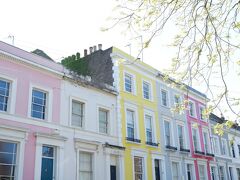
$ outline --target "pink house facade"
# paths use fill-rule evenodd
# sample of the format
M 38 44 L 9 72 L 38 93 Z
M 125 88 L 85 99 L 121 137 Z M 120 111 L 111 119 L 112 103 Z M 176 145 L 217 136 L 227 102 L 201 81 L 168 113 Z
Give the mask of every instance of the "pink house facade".
M 189 94 L 184 96 L 187 101 L 188 99 L 188 103 L 189 105 L 188 109 L 186 112 L 187 118 L 187 122 L 189 137 L 191 156 L 194 160 L 194 164 L 195 170 L 196 180 L 207 179 L 211 180 L 211 176 L 210 163 L 214 160 L 214 156 L 212 153 L 211 141 L 210 140 L 211 135 L 210 128 L 208 120 L 204 117 L 204 110 L 206 106 L 207 97 L 204 95 L 200 93 L 196 92 L 189 92 Z
M 3 158 L 0 164 L 1 172 L 0 177 L 4 179 L 32 180 L 40 179 L 40 168 L 36 168 L 44 153 L 48 159 L 54 158 L 56 157 L 51 157 L 52 146 L 56 144 L 58 148 L 54 150 L 53 154 L 60 154 L 60 148 L 66 139 L 57 135 L 56 131 L 57 131 L 60 120 L 60 103 L 61 73 L 62 67 L 59 65 L 53 62 L 4 43 L 0 41 L 0 151 Z M 61 167 L 59 167 L 56 174 L 60 177 L 61 171 L 60 173 Z

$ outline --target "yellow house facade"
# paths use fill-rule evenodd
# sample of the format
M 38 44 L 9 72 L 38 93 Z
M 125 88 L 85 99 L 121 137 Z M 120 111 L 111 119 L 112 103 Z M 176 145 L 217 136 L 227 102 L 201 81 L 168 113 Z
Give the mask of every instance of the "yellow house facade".
M 148 65 L 135 59 L 127 54 L 114 47 L 111 55 L 115 65 L 115 79 L 117 79 L 116 86 L 118 89 L 119 94 L 118 103 L 120 108 L 121 132 L 121 138 L 122 144 L 125 148 L 124 158 L 125 180 L 148 180 L 155 179 L 164 167 L 162 162 L 164 160 L 160 150 L 159 142 L 160 138 L 160 130 L 157 108 L 156 83 L 156 71 Z

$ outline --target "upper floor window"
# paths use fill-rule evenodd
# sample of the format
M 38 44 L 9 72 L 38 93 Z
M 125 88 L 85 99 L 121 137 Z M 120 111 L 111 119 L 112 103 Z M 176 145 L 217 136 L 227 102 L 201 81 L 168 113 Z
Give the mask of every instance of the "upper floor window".
M 181 99 L 180 101 L 180 96 L 176 94 L 174 96 L 174 102 L 175 106 L 178 106 L 181 102 L 180 103 Z
M 131 110 L 127 109 L 126 111 L 127 117 L 127 137 L 133 139 L 135 138 L 135 119 L 134 121 L 135 117 L 135 112 Z
M 197 129 L 193 128 L 192 129 L 192 134 L 194 149 L 195 151 L 199 151 L 200 150 L 199 143 L 199 138 Z
M 234 159 L 235 157 L 235 151 L 234 146 L 234 142 L 231 143 L 232 156 Z
M 217 170 L 215 166 L 211 166 L 211 180 L 217 180 Z
M 191 180 L 194 179 L 194 169 L 193 164 L 187 164 L 187 180 Z
M 0 141 L 0 156 L 1 154 L 0 163 L 0 175 L 1 179 L 16 179 L 16 174 L 18 165 L 17 162 L 17 145 L 16 143 L 6 142 Z
M 222 155 L 227 155 L 228 154 L 227 151 L 227 143 L 226 139 L 221 139 L 221 143 Z
M 190 116 L 195 117 L 195 104 L 191 101 L 189 101 L 189 112 Z
M 240 158 L 240 145 L 237 145 L 238 149 L 238 152 Z
M 47 93 L 43 91 L 35 89 L 33 89 L 32 92 L 32 100 L 31 115 L 32 117 L 40 119 L 46 119 L 46 105 L 47 97 Z
M 129 74 L 125 73 L 125 78 L 124 76 L 125 82 L 125 91 L 132 93 L 133 93 L 133 76 Z
M 80 102 L 81 101 L 72 100 L 72 122 L 71 124 L 72 126 L 83 127 L 84 111 L 84 103 Z
M 240 168 L 236 168 L 237 174 L 237 176 L 238 180 L 240 180 Z
M 144 169 L 143 162 L 143 158 L 141 157 L 135 156 L 134 159 L 134 170 L 135 180 L 143 180 L 144 178 L 144 172 L 143 167 Z
M 205 153 L 210 153 L 210 148 L 209 137 L 209 133 L 207 132 L 203 132 L 204 144 Z
M 162 105 L 167 107 L 168 105 L 168 92 L 167 91 L 162 89 L 161 92 L 161 99 Z
M 167 146 L 171 146 L 172 137 L 171 136 L 171 129 L 170 122 L 168 121 L 164 121 L 165 136 L 165 142 Z
M 146 136 L 147 142 L 153 142 L 153 138 L 152 123 L 152 116 L 146 115 L 145 114 L 146 129 Z
M 220 154 L 220 150 L 219 141 L 218 137 L 214 136 L 212 139 L 212 146 L 214 150 L 215 155 L 216 154 Z
M 109 129 L 108 124 L 109 124 L 108 121 L 108 112 L 109 114 L 108 110 L 103 109 L 99 109 L 99 132 L 107 134 L 109 130 L 107 129 Z
M 184 127 L 182 125 L 178 125 L 178 141 L 180 149 L 184 149 L 185 144 L 184 137 Z
M 143 97 L 146 99 L 150 100 L 151 98 L 151 87 L 149 83 L 144 81 L 143 82 Z
M 201 106 L 200 105 L 199 112 L 200 110 L 199 114 L 200 112 L 200 118 L 201 120 L 205 120 L 205 117 L 204 112 L 205 108 Z
M 0 80 L 0 111 L 7 111 L 8 109 L 9 94 L 10 84 L 9 82 L 2 80 Z

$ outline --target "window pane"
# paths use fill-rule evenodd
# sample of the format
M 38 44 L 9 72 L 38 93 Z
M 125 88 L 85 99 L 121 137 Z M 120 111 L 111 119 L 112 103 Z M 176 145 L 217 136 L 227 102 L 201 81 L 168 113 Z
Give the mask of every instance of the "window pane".
M 161 93 L 162 105 L 167 106 L 167 92 L 165 90 L 161 90 Z
M 130 138 L 134 138 L 134 111 L 128 110 L 127 110 L 127 134 L 128 132 L 127 136 Z
M 83 120 L 84 114 L 83 115 L 84 111 L 84 103 L 73 100 L 72 103 L 72 126 L 75 126 L 82 127 Z
M 125 90 L 129 92 L 132 92 L 132 76 L 127 74 L 125 74 Z
M 2 80 L 0 80 L 0 111 L 7 111 L 8 100 L 9 96 L 9 91 L 10 83 Z
M 80 175 L 79 173 L 80 180 L 92 180 L 92 154 L 84 152 L 80 152 L 79 159 L 79 169 Z
M 145 99 L 150 99 L 150 84 L 146 82 L 143 82 L 143 94 Z
M 53 157 L 54 155 L 54 148 L 52 147 L 47 146 L 43 146 L 42 149 L 42 156 L 47 157 Z
M 164 122 L 165 130 L 165 135 L 166 145 L 171 145 L 171 141 L 170 128 L 170 123 L 167 121 Z
M 0 178 L 4 180 L 7 179 L 14 179 L 16 164 L 16 159 L 17 145 L 16 143 L 4 142 L 0 141 Z
M 107 133 L 108 131 L 108 111 L 104 110 L 99 110 L 99 131 L 102 133 Z
M 148 115 L 145 115 L 146 127 L 146 132 L 147 142 L 152 142 L 153 137 L 152 136 L 152 117 Z
M 33 90 L 32 93 L 32 111 L 31 116 L 35 118 L 44 119 L 45 119 L 45 115 L 46 103 L 46 93 L 38 90 Z
M 134 157 L 134 168 L 135 176 L 135 180 L 143 180 L 143 158 L 139 157 Z
M 178 125 L 178 134 L 179 144 L 180 148 L 183 148 L 184 147 L 184 143 L 183 132 L 183 127 L 180 125 Z

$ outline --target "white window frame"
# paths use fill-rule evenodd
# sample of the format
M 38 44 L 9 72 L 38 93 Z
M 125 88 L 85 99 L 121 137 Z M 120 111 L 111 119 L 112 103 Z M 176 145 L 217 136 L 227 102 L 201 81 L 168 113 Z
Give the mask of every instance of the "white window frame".
M 163 88 L 161 88 L 160 91 L 161 104 L 164 108 L 165 107 L 169 108 L 169 103 L 170 105 L 169 98 L 169 91 L 167 89 Z M 163 104 L 162 90 L 163 91 L 167 92 L 166 93 L 166 105 Z
M 61 136 L 57 137 L 52 137 L 51 135 L 45 134 L 36 133 L 36 148 L 35 163 L 35 167 L 34 180 L 40 180 L 41 178 L 42 157 L 42 146 L 46 145 L 47 146 L 54 146 L 55 148 L 56 161 L 55 162 L 55 179 L 59 180 L 63 180 L 64 176 L 63 174 L 64 172 L 64 164 L 59 162 L 63 162 L 64 160 L 64 150 L 66 138 Z
M 19 180 L 23 180 L 23 172 L 24 162 L 25 148 L 25 144 L 27 140 L 27 131 L 29 130 L 25 129 L 18 128 L 2 125 L 1 124 L 0 131 L 0 139 L 1 141 L 12 142 L 17 143 L 17 149 L 16 162 L 17 166 L 15 170 L 16 177 L 15 179 Z
M 123 77 L 124 85 L 123 89 L 124 87 L 124 92 L 129 93 L 135 95 L 136 95 L 136 88 L 137 90 L 136 85 L 136 76 L 133 74 L 129 72 L 125 71 L 124 70 Z M 131 84 L 132 86 L 132 91 L 130 92 L 126 90 L 125 83 L 125 77 L 126 75 L 131 76 L 132 80 Z
M 147 165 L 147 153 L 143 152 L 139 150 L 132 150 L 131 154 L 132 158 L 132 169 L 133 179 L 135 179 L 135 175 L 134 162 L 134 157 L 137 156 L 143 158 L 143 180 L 148 180 L 147 175 L 148 174 L 147 167 L 148 163 Z
M 188 100 L 189 102 L 190 103 L 194 104 L 193 105 L 193 115 L 191 115 L 190 110 L 190 104 L 188 106 L 188 113 L 190 117 L 196 118 L 196 105 L 194 101 L 190 100 Z
M 0 113 L 5 113 L 14 114 L 15 112 L 16 99 L 17 91 L 17 79 L 15 78 L 10 77 L 2 74 L 0 74 L 0 79 L 4 81 L 6 81 L 10 83 L 9 94 L 7 109 L 7 111 L 0 111 Z
M 182 103 L 182 99 L 180 95 L 181 94 L 175 93 L 173 96 L 173 101 L 174 107 L 175 107 L 180 104 Z M 179 102 L 178 103 L 175 101 L 175 97 L 178 97 L 179 98 Z
M 182 175 L 182 169 L 180 165 L 181 162 L 177 160 L 173 160 L 169 161 L 171 162 L 171 170 L 172 180 L 173 178 L 173 163 L 177 163 L 178 165 L 178 171 L 179 179 L 181 179 Z
M 134 113 L 134 138 L 136 139 L 140 139 L 139 128 L 138 113 L 138 109 L 136 105 L 128 103 L 126 103 L 124 104 L 125 108 L 125 119 L 126 125 L 125 130 L 126 128 L 126 137 L 128 137 L 127 124 L 127 110 L 133 111 Z
M 43 122 L 50 122 L 52 121 L 53 107 L 53 90 L 50 88 L 34 84 L 30 84 L 29 90 L 29 94 L 28 109 L 28 118 L 36 120 Z M 46 104 L 45 119 L 41 119 L 37 118 L 31 116 L 32 106 L 32 91 L 35 89 L 46 93 Z
M 220 167 L 223 167 L 223 172 L 224 178 L 225 180 L 227 176 L 226 167 L 225 165 L 221 163 L 221 164 L 218 165 L 218 176 L 220 180 Z
M 210 140 L 210 134 L 208 129 L 204 128 L 202 128 L 202 134 L 203 138 L 204 148 L 205 153 L 212 153 L 212 151 L 211 144 L 209 140 Z M 207 133 L 208 138 L 207 136 L 207 141 L 206 143 L 204 137 L 204 133 Z M 208 150 L 205 149 L 205 145 L 207 142 L 208 149 Z
M 144 109 L 144 119 L 145 133 L 145 137 L 147 137 L 146 134 L 146 121 L 145 116 L 147 115 L 152 117 L 151 122 L 152 120 L 151 124 L 152 122 L 152 139 L 153 143 L 158 143 L 157 140 L 156 133 L 156 129 L 155 116 L 153 111 Z
M 152 95 L 152 86 L 151 82 L 150 82 L 146 80 L 142 80 L 142 91 L 143 99 L 151 101 L 153 100 Z M 149 99 L 144 97 L 144 88 L 143 87 L 144 83 L 148 84 L 149 86 Z
M 217 180 L 219 176 L 218 173 L 218 168 L 216 164 L 210 164 L 210 173 L 211 180 L 213 180 L 212 177 L 212 169 L 211 168 L 214 167 L 215 169 L 215 174 L 216 172 L 215 177 L 218 177 L 214 180 Z
M 208 179 L 207 168 L 207 164 L 204 162 L 198 161 L 198 165 L 199 179 L 200 177 L 200 172 L 199 168 L 200 170 L 199 166 L 204 166 L 204 179 L 207 180 Z
M 193 124 L 192 126 L 192 135 L 191 139 L 192 137 L 193 146 L 193 150 L 196 151 L 197 150 L 198 151 L 202 151 L 201 147 L 200 140 L 199 128 L 197 127 L 193 127 Z M 197 130 L 196 131 L 196 134 L 198 147 L 199 148 L 195 149 L 193 137 L 193 129 Z
M 52 179 L 56 179 L 56 168 L 57 162 L 56 161 L 57 157 L 56 159 L 57 155 L 57 147 L 47 144 L 43 144 L 42 147 L 43 149 L 43 146 L 48 147 L 52 147 L 54 151 L 53 153 L 53 157 L 52 158 L 48 157 L 46 157 L 41 154 L 41 162 L 43 158 L 46 158 L 53 159 L 53 175 Z M 41 167 L 41 171 L 42 173 L 42 165 Z M 41 178 L 41 173 L 40 175 Z
M 78 174 L 78 180 L 80 177 L 80 157 L 81 153 L 83 153 L 90 154 L 91 158 L 91 169 L 92 171 L 91 170 L 92 176 L 92 178 L 95 179 L 94 176 L 95 170 L 94 172 L 94 167 L 95 163 L 94 165 L 95 160 L 94 162 L 95 154 L 94 153 L 90 151 L 91 152 L 85 151 L 80 150 L 79 152 L 78 150 L 78 160 L 77 158 L 78 164 L 78 170 L 77 168 Z
M 187 165 L 190 164 L 192 165 L 193 169 L 192 170 L 193 176 L 193 180 L 196 180 L 196 176 L 195 171 L 196 173 L 195 168 L 195 166 L 194 161 L 188 160 L 186 160 L 185 163 L 185 167 L 186 173 L 185 171 L 186 180 L 188 176 L 187 173 Z
M 212 143 L 213 151 L 216 155 L 220 155 L 221 153 L 220 145 L 219 141 L 219 137 L 215 135 L 212 136 Z M 213 139 L 216 139 L 217 140 L 217 144 L 215 144 L 215 141 Z M 215 151 L 216 147 L 218 150 L 218 152 Z
M 170 128 L 170 146 L 175 146 L 176 144 L 173 131 L 173 125 L 171 120 L 165 117 L 163 118 L 164 128 L 164 140 L 166 136 L 165 125 L 165 121 L 169 122 Z M 166 139 L 165 142 L 165 147 L 167 144 L 166 143 Z
M 177 142 L 179 149 L 180 147 L 180 146 L 178 134 L 179 132 L 178 133 L 179 129 L 178 131 L 178 126 L 181 126 L 183 131 L 182 134 L 183 132 L 183 139 L 184 143 L 183 144 L 183 148 L 187 148 L 187 140 L 185 127 L 187 127 L 183 124 L 185 123 L 180 123 L 178 120 L 176 126 L 177 124 Z
M 83 99 L 77 97 L 71 96 L 70 95 L 69 102 L 69 126 L 77 129 L 83 129 L 87 128 L 85 126 L 85 122 L 87 118 L 87 112 L 86 114 L 87 110 L 86 112 L 87 106 L 87 101 Z M 72 125 L 72 102 L 75 101 L 85 104 L 82 106 L 84 106 L 83 109 L 84 119 L 83 117 L 82 127 L 80 127 Z
M 161 174 L 160 176 L 161 180 L 165 180 L 167 179 L 166 175 L 167 175 L 165 171 L 166 167 L 165 169 L 165 160 L 163 156 L 161 155 L 156 154 L 152 154 L 152 176 L 154 180 L 156 179 L 155 174 L 155 161 L 153 160 L 158 159 L 160 161 L 161 165 Z
M 201 117 L 201 108 L 203 108 L 203 111 L 207 108 L 203 105 L 199 104 L 199 119 L 202 121 L 206 121 L 206 117 L 205 119 L 203 114 L 203 120 Z
M 221 155 L 225 156 L 229 156 L 228 148 L 227 141 L 225 138 L 221 138 Z M 225 153 L 224 155 L 222 149 L 223 145 L 225 146 Z M 223 143 L 224 140 L 224 144 Z
M 97 117 L 98 121 L 98 124 L 97 122 L 98 126 L 98 132 L 102 134 L 109 135 L 111 132 L 111 119 L 110 121 L 111 117 L 111 112 L 110 108 L 103 106 L 98 106 L 98 113 L 97 111 L 98 119 Z M 100 121 L 99 116 L 99 111 L 102 110 L 107 112 L 107 133 L 104 133 L 100 132 L 100 128 L 99 123 Z

